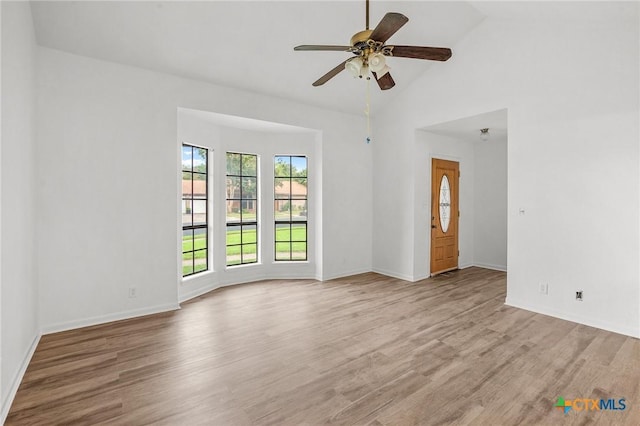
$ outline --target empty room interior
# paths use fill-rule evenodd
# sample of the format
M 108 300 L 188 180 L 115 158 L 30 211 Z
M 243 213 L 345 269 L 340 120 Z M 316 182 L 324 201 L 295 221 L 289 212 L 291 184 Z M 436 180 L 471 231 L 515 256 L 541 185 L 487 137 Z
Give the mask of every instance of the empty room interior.
M 246 425 L 551 424 L 640 424 L 640 3 L 633 1 L 315 1 L 1 1 L 0 267 L 0 423 L 11 425 L 86 424 Z

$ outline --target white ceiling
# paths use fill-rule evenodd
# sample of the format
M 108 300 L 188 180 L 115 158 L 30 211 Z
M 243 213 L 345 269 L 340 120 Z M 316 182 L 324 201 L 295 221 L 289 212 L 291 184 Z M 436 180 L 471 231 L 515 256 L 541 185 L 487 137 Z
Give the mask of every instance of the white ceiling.
M 329 44 L 348 45 L 351 36 L 365 27 L 365 1 L 210 1 L 206 2 L 164 1 L 123 2 L 111 1 L 48 1 L 31 3 L 37 41 L 40 45 L 77 54 L 242 89 L 355 114 L 362 114 L 366 95 L 365 84 L 343 72 L 322 87 L 314 88 L 310 84 L 350 55 L 342 52 L 294 52 L 293 47 L 300 44 Z M 401 12 L 410 18 L 409 22 L 389 40 L 390 44 L 452 47 L 455 56 L 455 44 L 485 17 L 468 2 L 401 1 L 371 1 L 371 27 L 375 25 L 387 11 Z M 391 99 L 431 66 L 447 67 L 447 63 L 393 57 L 389 62 L 397 86 L 383 93 L 372 80 L 371 109 Z
M 507 139 L 508 118 L 506 109 L 494 111 L 463 118 L 430 126 L 423 129 L 429 132 L 451 137 L 461 141 L 476 142 L 480 142 L 480 129 L 488 128 L 490 136 L 489 141 L 503 141 Z

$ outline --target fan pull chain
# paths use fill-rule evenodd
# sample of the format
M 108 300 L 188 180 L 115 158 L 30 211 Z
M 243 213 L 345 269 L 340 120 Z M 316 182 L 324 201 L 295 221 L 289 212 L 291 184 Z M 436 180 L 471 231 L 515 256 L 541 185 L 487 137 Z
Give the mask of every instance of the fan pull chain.
M 367 123 L 367 133 L 366 142 L 368 145 L 371 141 L 371 135 L 370 112 L 370 79 L 367 79 L 366 86 L 366 106 L 364 112 L 366 117 Z

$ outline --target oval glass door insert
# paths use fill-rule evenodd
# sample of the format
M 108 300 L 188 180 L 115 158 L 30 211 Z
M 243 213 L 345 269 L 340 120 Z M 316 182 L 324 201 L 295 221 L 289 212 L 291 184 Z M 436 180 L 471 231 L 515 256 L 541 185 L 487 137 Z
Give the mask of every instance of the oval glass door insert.
M 440 185 L 439 206 L 439 217 L 442 231 L 445 233 L 447 232 L 450 222 L 451 205 L 450 196 L 450 186 L 448 178 L 446 175 L 443 175 Z

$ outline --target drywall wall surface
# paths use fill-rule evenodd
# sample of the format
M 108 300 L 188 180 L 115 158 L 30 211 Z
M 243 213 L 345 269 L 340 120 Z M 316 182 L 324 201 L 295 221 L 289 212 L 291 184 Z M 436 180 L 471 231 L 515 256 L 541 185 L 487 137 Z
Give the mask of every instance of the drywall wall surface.
M 39 47 L 38 98 L 39 162 L 40 176 L 38 197 L 41 206 L 38 218 L 42 232 L 38 255 L 40 266 L 40 301 L 43 326 L 50 331 L 175 308 L 178 301 L 178 242 L 177 238 L 179 186 L 177 176 L 179 164 L 177 108 L 181 107 L 309 128 L 322 132 L 321 156 L 323 242 L 322 271 L 316 276 L 326 278 L 371 270 L 371 148 L 360 139 L 361 118 L 255 94 L 78 56 Z M 129 288 L 136 288 L 136 298 L 128 298 Z
M 492 137 L 487 141 L 482 142 L 478 139 L 474 145 L 474 223 L 474 250 L 473 265 L 502 270 L 507 270 L 507 214 L 508 210 L 507 159 L 507 139 Z
M 416 261 L 413 224 L 414 207 L 395 215 L 398 225 L 392 230 L 383 226 L 394 214 L 393 205 L 412 206 L 415 202 L 415 129 L 503 108 L 509 109 L 508 178 L 508 304 L 631 335 L 640 336 L 638 260 L 639 256 L 638 77 L 638 27 L 637 4 L 633 16 L 607 13 L 581 21 L 578 3 L 572 19 L 487 19 L 454 47 L 451 60 L 434 67 L 396 96 L 374 119 L 376 139 L 374 154 L 374 269 L 387 270 L 398 276 L 411 277 Z M 539 293 L 539 282 L 549 283 L 549 295 Z M 584 290 L 584 302 L 575 302 L 575 290 Z M 617 8 L 616 4 L 602 3 L 596 7 Z M 600 53 L 594 62 L 593 51 Z
M 2 187 L 1 234 L 1 323 L 1 377 L 0 394 L 2 398 L 2 413 L 0 423 L 7 414 L 11 401 L 39 336 L 37 294 L 37 280 L 35 248 L 35 218 L 36 210 L 35 187 L 35 134 L 34 119 L 35 115 L 34 68 L 36 63 L 34 34 L 29 2 L 2 2 L 2 124 L 2 153 L 1 176 Z

